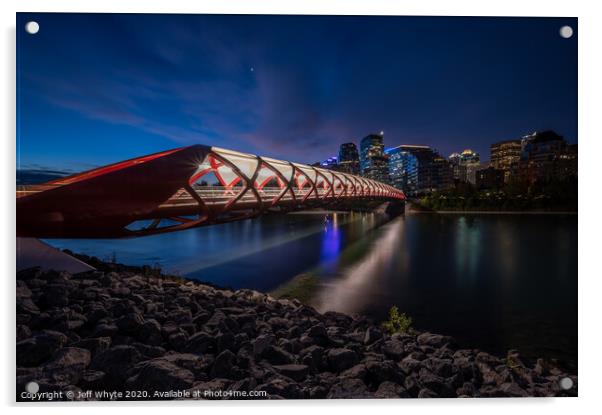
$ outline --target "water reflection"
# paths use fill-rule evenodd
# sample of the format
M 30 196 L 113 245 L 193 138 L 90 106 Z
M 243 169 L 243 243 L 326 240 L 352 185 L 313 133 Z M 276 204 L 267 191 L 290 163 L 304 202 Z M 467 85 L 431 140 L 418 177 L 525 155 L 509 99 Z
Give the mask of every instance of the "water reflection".
M 324 230 L 322 234 L 321 253 L 321 261 L 324 263 L 329 263 L 338 258 L 341 248 L 341 232 L 339 228 L 340 226 L 338 219 L 339 215 L 335 213 L 331 216 L 326 214 L 325 221 Z
M 321 312 L 330 311 L 338 311 L 348 313 L 353 313 L 363 310 L 374 297 L 374 293 L 380 291 L 383 278 L 388 274 L 392 258 L 396 255 L 403 235 L 403 221 L 399 219 L 392 223 L 384 226 L 383 235 L 372 243 L 366 256 L 360 262 L 344 272 L 344 276 L 330 283 L 326 283 L 314 302 L 315 307 Z

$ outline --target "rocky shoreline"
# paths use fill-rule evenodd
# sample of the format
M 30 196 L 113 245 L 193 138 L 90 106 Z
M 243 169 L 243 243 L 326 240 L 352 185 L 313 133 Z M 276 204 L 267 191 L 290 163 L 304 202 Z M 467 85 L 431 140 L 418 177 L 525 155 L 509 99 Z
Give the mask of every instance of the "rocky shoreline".
M 388 398 L 577 396 L 577 378 L 539 359 L 534 366 L 526 365 L 515 350 L 503 358 L 473 349 L 459 349 L 452 338 L 430 333 L 388 335 L 367 318 L 332 312 L 322 314 L 296 300 L 277 300 L 265 294 L 250 290 L 227 290 L 180 278 L 162 275 L 159 270 L 106 263 L 93 258 L 83 258 L 99 270 L 78 274 L 31 269 L 17 273 L 17 386 L 17 401 L 37 400 L 24 392 L 33 381 L 39 388 L 38 394 L 54 393 L 54 399 L 104 400 L 169 399 L 257 399 Z M 569 377 L 574 385 L 568 390 L 562 390 L 560 380 Z

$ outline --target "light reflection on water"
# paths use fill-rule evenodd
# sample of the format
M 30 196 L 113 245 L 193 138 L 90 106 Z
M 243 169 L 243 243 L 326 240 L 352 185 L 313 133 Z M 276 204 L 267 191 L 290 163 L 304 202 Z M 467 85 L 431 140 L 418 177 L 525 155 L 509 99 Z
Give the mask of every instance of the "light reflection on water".
M 383 235 L 371 244 L 369 251 L 361 261 L 343 272 L 344 277 L 331 282 L 322 284 L 322 290 L 315 296 L 317 297 L 312 303 L 320 312 L 331 311 L 337 311 L 347 313 L 355 313 L 364 309 L 369 301 L 373 300 L 372 292 L 379 291 L 382 287 L 382 277 L 389 272 L 388 268 L 391 258 L 396 255 L 403 235 L 403 220 L 397 220 L 384 226 Z

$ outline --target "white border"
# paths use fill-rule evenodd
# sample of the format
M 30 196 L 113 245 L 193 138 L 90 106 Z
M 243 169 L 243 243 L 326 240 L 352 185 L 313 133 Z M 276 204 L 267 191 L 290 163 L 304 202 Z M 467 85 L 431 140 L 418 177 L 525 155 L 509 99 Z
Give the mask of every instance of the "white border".
M 14 272 L 15 250 L 14 244 L 15 139 L 15 11 L 84 12 L 209 13 L 265 14 L 327 14 L 501 16 L 562 16 L 579 17 L 579 174 L 580 178 L 579 207 L 579 398 L 573 399 L 456 400 L 406 401 L 373 401 L 331 402 L 319 401 L 187 403 L 180 402 L 108 404 L 65 407 L 61 405 L 29 406 L 17 408 L 22 413 L 64 413 L 71 410 L 95 413 L 116 412 L 131 412 L 135 408 L 163 415 L 169 406 L 181 410 L 247 413 L 284 412 L 288 414 L 302 414 L 321 409 L 359 413 L 370 411 L 418 411 L 422 413 L 478 413 L 505 414 L 515 411 L 525 410 L 565 415 L 599 407 L 598 399 L 602 373 L 600 365 L 602 344 L 599 327 L 601 284 L 602 273 L 597 260 L 599 243 L 599 180 L 598 160 L 602 154 L 600 108 L 602 67 L 599 43 L 602 38 L 600 8 L 592 1 L 541 1 L 511 0 L 492 2 L 472 0 L 432 0 L 428 1 L 368 0 L 214 0 L 210 1 L 174 0 L 92 0 L 79 2 L 63 0 L 46 1 L 38 0 L 4 1 L 0 2 L 3 33 L 1 70 L 4 96 L 0 104 L 1 124 L 5 132 L 2 151 L 2 193 L 4 200 L 1 206 L 3 223 L 0 253 L 5 272 L 1 275 L 4 301 L 0 347 L 3 361 L 0 383 L 1 402 L 11 411 L 17 409 L 11 403 L 14 398 Z

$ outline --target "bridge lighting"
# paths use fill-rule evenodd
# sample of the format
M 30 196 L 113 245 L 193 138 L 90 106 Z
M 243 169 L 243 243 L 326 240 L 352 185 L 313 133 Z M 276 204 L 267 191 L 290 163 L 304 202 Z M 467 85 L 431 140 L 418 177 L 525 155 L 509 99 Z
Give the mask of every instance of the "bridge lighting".
M 352 209 L 358 202 L 370 204 L 406 200 L 403 192 L 383 183 L 346 173 L 213 147 L 193 145 L 137 158 L 74 175 L 41 185 L 35 185 L 17 192 L 17 234 L 21 236 L 42 237 L 123 237 L 140 236 L 248 219 L 265 212 L 281 212 L 325 206 Z M 142 221 L 152 221 L 142 229 L 132 229 L 130 225 Z M 218 181 L 210 186 L 201 183 L 210 178 Z M 85 198 L 88 204 L 71 203 Z M 60 220 L 56 220 L 56 212 L 60 212 Z

